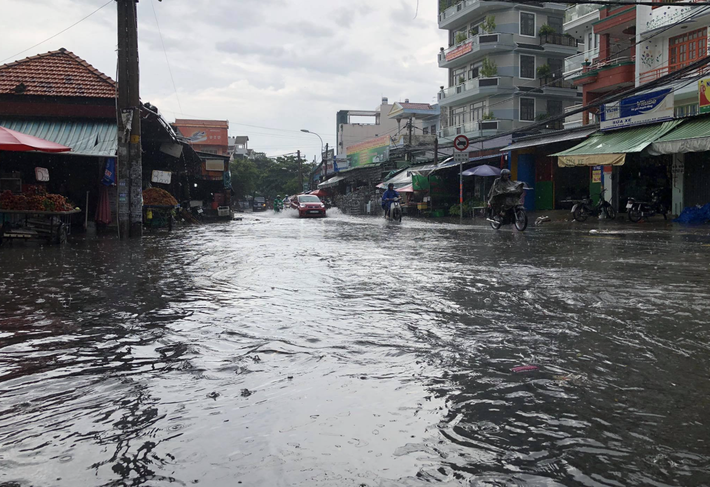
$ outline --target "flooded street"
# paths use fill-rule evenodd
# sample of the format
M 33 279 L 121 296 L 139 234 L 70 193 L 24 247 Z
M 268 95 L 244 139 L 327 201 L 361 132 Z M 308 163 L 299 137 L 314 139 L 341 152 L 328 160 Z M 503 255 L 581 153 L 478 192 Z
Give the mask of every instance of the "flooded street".
M 244 214 L 244 220 L 147 236 L 141 241 L 77 240 L 61 248 L 16 247 L 2 249 L 0 329 L 0 486 L 137 486 L 141 485 L 274 486 L 398 486 L 441 485 L 690 486 L 710 485 L 710 285 L 710 240 L 706 231 L 662 230 L 645 233 L 588 233 L 599 224 L 532 226 L 525 232 L 404 220 L 400 226 L 377 219 L 349 217 L 334 212 L 325 220 L 298 220 L 291 214 Z M 512 372 L 520 366 L 536 366 L 535 370 Z

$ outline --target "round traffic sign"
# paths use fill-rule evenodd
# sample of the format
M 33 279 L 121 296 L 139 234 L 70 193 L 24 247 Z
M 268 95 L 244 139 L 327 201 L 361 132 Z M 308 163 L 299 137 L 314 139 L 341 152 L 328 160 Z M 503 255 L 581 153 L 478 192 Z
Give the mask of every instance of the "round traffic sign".
M 469 146 L 469 140 L 466 136 L 462 135 L 458 135 L 454 140 L 454 147 L 459 151 L 465 151 Z

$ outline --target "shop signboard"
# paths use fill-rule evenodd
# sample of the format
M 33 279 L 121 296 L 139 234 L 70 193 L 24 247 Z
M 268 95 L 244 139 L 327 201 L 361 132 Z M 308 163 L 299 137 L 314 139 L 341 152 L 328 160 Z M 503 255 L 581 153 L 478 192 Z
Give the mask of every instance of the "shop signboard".
M 347 157 L 350 168 L 373 164 L 381 163 L 387 161 L 389 157 L 390 140 L 389 136 L 383 136 L 372 139 L 363 142 L 346 148 Z
M 706 78 L 699 81 L 699 114 L 705 114 L 710 113 L 710 78 Z
M 172 173 L 168 171 L 153 170 L 151 177 L 151 182 L 155 183 L 164 184 L 171 184 L 171 177 Z
M 601 110 L 601 130 L 612 130 L 631 127 L 672 120 L 674 116 L 674 96 L 672 88 L 666 89 L 629 97 L 613 103 L 602 105 Z
M 226 122 L 215 121 L 210 124 L 203 124 L 197 123 L 191 124 L 186 120 L 181 120 L 174 124 L 181 134 L 194 146 L 196 150 L 200 150 L 200 146 L 223 146 L 225 155 L 228 148 L 228 126 Z
M 338 172 L 349 168 L 349 161 L 346 155 L 344 155 L 338 154 L 335 159 L 334 166 L 334 172 Z
M 592 183 L 601 183 L 602 181 L 602 166 L 594 166 L 592 170 Z
M 216 171 L 223 172 L 225 169 L 225 162 L 221 159 L 205 159 L 205 171 Z
M 47 168 L 39 167 L 35 167 L 35 172 L 36 180 L 39 182 L 48 182 L 49 180 L 49 171 Z

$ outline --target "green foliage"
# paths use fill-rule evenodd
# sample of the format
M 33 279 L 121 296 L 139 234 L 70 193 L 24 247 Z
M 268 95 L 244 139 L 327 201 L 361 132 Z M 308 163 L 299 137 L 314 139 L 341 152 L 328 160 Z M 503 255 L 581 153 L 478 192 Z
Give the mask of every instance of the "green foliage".
M 456 5 L 462 2 L 464 0 L 439 0 L 439 11 L 440 13 L 444 11 L 451 6 Z
M 463 42 L 467 39 L 467 35 L 463 32 L 457 32 L 455 36 L 455 43 L 458 44 L 462 43 Z
M 556 33 L 555 29 L 550 26 L 546 24 L 545 24 L 540 27 L 538 34 L 539 36 L 543 36 L 547 35 L 556 34 Z
M 496 27 L 495 16 L 488 16 L 485 20 L 481 25 L 481 29 L 486 33 L 492 33 L 495 31 Z
M 497 66 L 495 62 L 487 56 L 486 56 L 482 62 L 481 68 L 479 72 L 481 77 L 493 77 L 497 75 Z
M 232 174 L 232 185 L 238 197 L 242 198 L 255 194 L 261 194 L 268 198 L 272 198 L 278 195 L 282 197 L 300 193 L 302 189 L 299 176 L 299 165 L 295 156 L 287 156 L 274 159 L 264 158 L 254 160 L 242 159 L 235 160 L 230 166 Z M 303 182 L 307 182 L 314 167 L 312 163 L 302 163 Z
M 552 71 L 549 65 L 547 64 L 543 64 L 545 65 L 542 65 L 537 68 L 537 72 L 538 78 L 542 79 L 550 77 L 552 75 Z
M 483 113 L 482 120 L 495 120 L 495 117 L 493 112 L 489 112 L 484 114 Z

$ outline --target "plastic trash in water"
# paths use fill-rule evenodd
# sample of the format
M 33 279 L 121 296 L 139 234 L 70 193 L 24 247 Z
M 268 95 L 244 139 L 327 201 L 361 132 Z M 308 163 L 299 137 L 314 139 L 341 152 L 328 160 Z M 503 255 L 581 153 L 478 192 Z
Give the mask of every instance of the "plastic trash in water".
M 535 371 L 539 370 L 539 367 L 531 365 L 527 365 L 525 366 L 518 366 L 511 369 L 512 373 L 522 373 Z

